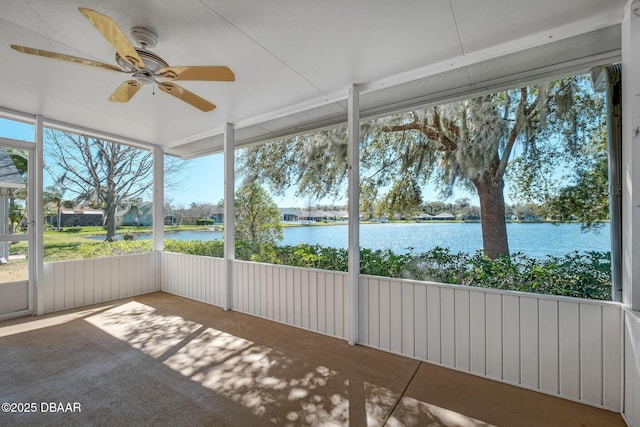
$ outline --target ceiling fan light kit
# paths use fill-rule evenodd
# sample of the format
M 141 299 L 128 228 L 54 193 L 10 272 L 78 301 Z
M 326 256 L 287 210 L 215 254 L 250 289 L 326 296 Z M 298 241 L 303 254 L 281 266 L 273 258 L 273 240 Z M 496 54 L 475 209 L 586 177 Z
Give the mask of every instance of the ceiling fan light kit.
M 171 67 L 164 59 L 147 49 L 156 47 L 158 42 L 158 35 L 149 29 L 141 27 L 133 27 L 130 33 L 131 37 L 140 48 L 134 47 L 122 31 L 112 19 L 91 9 L 79 8 L 80 11 L 115 49 L 115 60 L 119 67 L 96 61 L 44 50 L 12 44 L 11 48 L 21 53 L 61 60 L 105 69 L 110 71 L 126 73 L 131 75 L 132 79 L 125 81 L 112 93 L 108 99 L 113 102 L 128 102 L 140 90 L 143 85 L 156 84 L 160 90 L 181 100 L 205 112 L 215 109 L 215 105 L 201 97 L 177 85 L 172 81 L 235 81 L 235 75 L 227 66 L 181 66 Z

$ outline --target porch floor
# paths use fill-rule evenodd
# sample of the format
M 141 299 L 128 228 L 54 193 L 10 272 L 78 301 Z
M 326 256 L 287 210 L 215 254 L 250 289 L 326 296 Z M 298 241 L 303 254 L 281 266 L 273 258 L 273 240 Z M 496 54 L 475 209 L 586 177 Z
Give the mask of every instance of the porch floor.
M 176 425 L 251 426 L 255 425 L 454 426 L 625 426 L 619 414 L 504 384 L 361 346 L 350 346 L 343 341 L 159 292 L 142 296 L 39 317 L 0 322 L 0 403 L 17 403 L 9 410 L 24 410 L 23 404 L 35 403 L 35 413 L 0 412 L 0 425 Z

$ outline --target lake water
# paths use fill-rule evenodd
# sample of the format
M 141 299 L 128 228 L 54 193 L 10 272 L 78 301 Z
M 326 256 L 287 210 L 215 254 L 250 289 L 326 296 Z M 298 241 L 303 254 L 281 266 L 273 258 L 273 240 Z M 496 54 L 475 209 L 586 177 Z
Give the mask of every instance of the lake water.
M 412 247 L 415 253 L 426 251 L 436 246 L 447 247 L 453 252 L 473 252 L 482 249 L 481 225 L 477 223 L 449 223 L 428 222 L 424 223 L 408 223 L 363 224 L 360 228 L 360 247 L 375 249 L 390 249 L 398 253 L 407 253 Z M 610 243 L 609 224 L 604 224 L 599 230 L 582 232 L 579 224 L 519 223 L 508 223 L 507 229 L 511 253 L 521 252 L 529 256 L 539 258 L 548 255 L 562 256 L 573 251 L 610 251 Z M 281 244 L 290 245 L 304 243 L 343 248 L 348 247 L 347 225 L 332 225 L 334 226 L 284 227 L 284 238 Z M 190 240 L 222 240 L 223 233 L 219 231 L 208 231 L 198 232 L 185 231 L 165 234 L 167 239 Z M 139 236 L 135 239 L 151 238 L 149 236 Z

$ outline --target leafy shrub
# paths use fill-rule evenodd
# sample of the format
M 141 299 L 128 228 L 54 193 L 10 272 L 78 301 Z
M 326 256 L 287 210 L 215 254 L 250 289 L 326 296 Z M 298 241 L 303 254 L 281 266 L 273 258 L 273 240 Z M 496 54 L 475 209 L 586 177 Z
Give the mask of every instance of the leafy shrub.
M 196 225 L 213 225 L 215 224 L 215 220 L 211 219 L 197 219 L 196 221 Z
M 543 259 L 535 259 L 520 253 L 491 260 L 480 251 L 472 255 L 465 253 L 451 253 L 449 249 L 437 247 L 429 251 L 418 254 L 397 254 L 390 250 L 360 249 L 360 273 L 369 275 L 400 278 L 508 290 L 604 300 L 611 299 L 611 265 L 609 252 L 570 253 L 562 257 L 548 256 Z M 348 250 L 307 244 L 279 246 L 268 243 L 253 243 L 236 241 L 236 259 L 336 271 L 348 271 Z M 150 252 L 153 243 L 149 240 L 133 241 L 106 242 L 80 246 L 81 253 L 86 258 Z M 165 240 L 165 251 L 223 258 L 224 246 L 223 241 L 189 241 Z
M 104 242 L 93 244 L 82 245 L 78 248 L 81 254 L 84 258 L 93 258 L 114 256 L 131 254 L 146 253 L 151 251 L 152 247 L 152 241 L 148 240 L 143 240 L 139 241 L 126 241 Z
M 468 262 L 468 255 L 465 253 L 452 254 L 448 248 L 435 247 L 431 250 L 417 255 L 410 255 L 408 260 L 402 267 L 398 276 L 391 276 L 418 280 L 445 283 L 462 284 L 466 273 Z
M 510 257 L 500 257 L 494 260 L 487 258 L 480 250 L 471 256 L 465 253 L 451 254 L 446 250 L 437 247 L 431 251 L 421 254 L 408 263 L 402 277 L 420 280 L 438 281 L 447 283 L 498 289 L 595 299 L 607 300 L 611 299 L 611 265 L 609 252 L 588 252 L 584 253 L 572 252 L 562 257 L 548 256 L 543 259 L 535 259 L 518 252 Z
M 392 277 L 402 277 L 402 273 L 406 268 L 407 264 L 411 262 L 413 258 L 411 254 L 397 254 L 390 250 L 373 250 L 364 248 L 360 250 L 360 270 L 362 274 Z
M 169 240 L 165 240 L 165 251 L 169 252 L 216 257 L 222 258 L 224 255 L 224 246 L 223 242 L 219 240 L 203 241 L 183 241 L 173 239 Z
M 429 251 L 418 254 L 397 254 L 390 250 L 373 250 L 364 248 L 360 249 L 360 273 L 369 275 L 401 278 L 480 287 L 576 297 L 607 300 L 611 299 L 611 265 L 609 252 L 573 252 L 561 257 L 549 256 L 543 259 L 535 259 L 520 253 L 491 260 L 480 251 L 472 255 L 463 252 L 453 253 L 447 248 L 437 247 Z M 304 244 L 291 246 L 253 245 L 237 241 L 236 257 L 240 259 L 309 268 L 315 268 L 337 271 L 348 271 L 348 250 Z

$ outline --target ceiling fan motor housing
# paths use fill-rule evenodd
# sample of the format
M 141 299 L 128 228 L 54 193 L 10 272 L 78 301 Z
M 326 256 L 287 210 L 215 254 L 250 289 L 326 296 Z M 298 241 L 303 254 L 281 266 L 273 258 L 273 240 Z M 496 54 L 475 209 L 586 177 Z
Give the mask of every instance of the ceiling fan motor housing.
M 156 34 L 152 31 L 146 28 L 140 27 L 135 27 L 131 29 L 130 34 L 134 41 L 140 46 L 145 49 L 150 48 L 154 48 L 157 46 L 158 38 Z
M 132 72 L 141 71 L 146 71 L 151 75 L 157 73 L 160 69 L 169 67 L 168 63 L 160 57 L 152 52 L 144 49 L 136 48 L 136 51 L 144 63 L 144 68 L 141 70 L 136 68 L 128 61 L 123 58 L 116 52 L 116 61 L 124 70 Z

